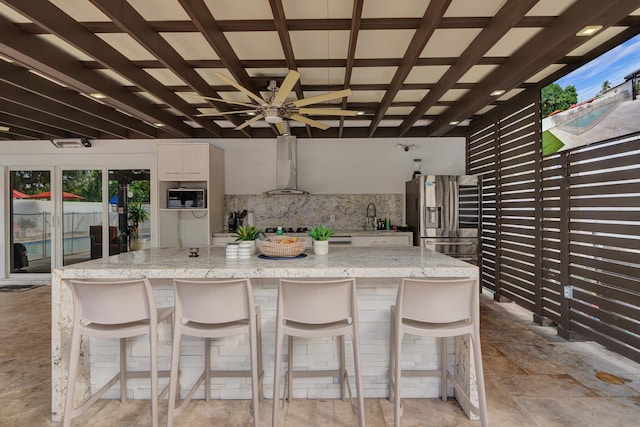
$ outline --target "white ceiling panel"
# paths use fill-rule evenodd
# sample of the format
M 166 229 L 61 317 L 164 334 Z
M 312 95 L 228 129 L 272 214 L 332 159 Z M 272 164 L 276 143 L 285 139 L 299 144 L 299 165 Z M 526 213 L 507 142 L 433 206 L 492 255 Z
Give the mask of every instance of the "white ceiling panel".
M 463 89 L 449 89 L 440 99 L 440 101 L 449 102 L 457 101 L 459 99 L 466 94 L 469 90 Z
M 10 22 L 21 23 L 27 23 L 32 21 L 23 15 L 15 11 L 9 7 L 3 4 L 0 4 L 0 16 L 7 18 Z
M 350 19 L 352 14 L 353 6 L 352 0 L 283 0 L 285 15 L 287 19 Z
M 161 33 L 162 37 L 186 60 L 196 60 L 219 59 L 218 55 L 204 37 L 198 33 Z
M 551 64 L 543 70 L 537 73 L 526 80 L 525 79 L 525 83 L 537 83 L 539 82 L 548 76 L 565 67 L 565 64 Z
M 400 1 L 378 0 L 368 0 L 364 2 L 362 14 L 364 18 L 392 18 L 423 17 L 430 1 L 420 0 L 404 0 Z
M 156 59 L 153 55 L 128 34 L 120 33 L 103 33 L 97 35 L 108 44 L 131 61 L 149 60 Z
M 480 32 L 482 29 L 441 29 L 435 31 L 423 50 L 420 56 L 424 58 L 431 57 L 459 57 Z
M 189 16 L 182 7 L 178 1 L 174 0 L 127 0 L 145 20 L 150 21 L 175 20 L 190 20 Z
M 227 33 L 226 36 L 229 42 L 239 59 L 284 59 L 284 55 L 277 32 L 241 32 Z
M 483 56 L 488 57 L 506 57 L 510 56 L 514 53 L 540 30 L 539 28 L 512 28 Z
M 396 67 L 357 67 L 353 69 L 351 84 L 365 84 L 388 83 L 392 80 L 396 71 Z
M 257 19 L 273 19 L 273 15 L 268 1 L 262 0 L 204 0 L 209 9 L 216 20 L 234 20 Z
M 402 58 L 404 55 L 415 32 L 412 30 L 364 30 L 359 32 L 358 42 L 355 54 L 355 58 L 382 58 L 386 57 L 395 58 Z
M 125 86 L 134 86 L 134 85 L 131 81 L 111 70 L 107 69 L 101 69 L 96 71 L 106 77 L 115 81 L 119 84 Z
M 540 0 L 527 14 L 527 16 L 559 16 L 563 12 L 570 6 L 578 0 Z
M 601 45 L 605 41 L 620 33 L 626 29 L 626 27 L 611 27 L 602 30 L 597 34 L 590 38 L 586 38 L 584 43 L 579 47 L 570 52 L 567 56 L 581 56 L 583 55 L 592 49 Z
M 494 70 L 499 66 L 497 65 L 475 65 L 468 70 L 458 81 L 460 83 L 476 83 L 481 81 Z
M 502 7 L 506 0 L 483 0 L 479 1 L 461 0 L 452 0 L 444 15 L 446 17 L 473 17 L 477 16 L 488 17 L 492 16 Z
M 429 90 L 400 90 L 392 102 L 414 102 L 416 103 L 420 101 L 425 97 Z
M 360 90 L 353 92 L 348 98 L 349 103 L 373 102 L 380 102 L 385 94 L 385 91 L 361 91 Z
M 300 82 L 305 85 L 343 85 L 345 77 L 345 68 L 318 68 L 307 67 L 298 69 L 301 75 Z
M 407 77 L 404 83 L 436 83 L 449 68 L 448 66 L 415 66 L 411 71 Z
M 290 38 L 294 54 L 297 59 L 326 59 L 343 58 L 347 53 L 349 38 L 349 31 L 290 31 Z
M 183 80 L 170 70 L 166 69 L 145 69 L 146 72 L 152 76 L 157 80 L 164 85 L 173 86 L 184 85 L 185 83 Z
M 53 4 L 77 21 L 84 22 L 92 22 L 90 21 L 104 22 L 109 21 L 109 18 L 96 7 L 88 1 L 48 0 Z

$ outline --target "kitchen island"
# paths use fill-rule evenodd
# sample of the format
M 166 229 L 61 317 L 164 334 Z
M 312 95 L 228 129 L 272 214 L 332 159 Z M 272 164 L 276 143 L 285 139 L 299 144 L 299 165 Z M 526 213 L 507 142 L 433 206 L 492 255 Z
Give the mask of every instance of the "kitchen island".
M 415 247 L 372 248 L 366 247 L 331 247 L 328 255 L 318 257 L 309 251 L 304 258 L 282 260 L 260 259 L 256 255 L 248 259 L 226 259 L 224 248 L 202 247 L 198 257 L 190 258 L 188 248 L 153 248 L 67 266 L 53 271 L 52 278 L 52 417 L 55 422 L 61 419 L 65 392 L 71 334 L 72 304 L 71 291 L 64 281 L 76 278 L 149 278 L 153 284 L 158 306 L 169 306 L 173 304 L 172 278 L 252 278 L 256 303 L 262 310 L 265 395 L 271 398 L 275 333 L 275 305 L 278 278 L 328 278 L 355 277 L 357 282 L 361 341 L 362 370 L 365 398 L 387 397 L 388 344 L 389 336 L 389 306 L 394 303 L 398 283 L 402 277 L 478 277 L 477 267 L 425 248 Z M 82 342 L 84 347 L 77 388 L 79 396 L 97 388 L 118 370 L 118 344 L 101 340 L 98 351 L 92 352 L 88 342 Z M 460 382 L 465 385 L 466 393 L 476 400 L 475 383 L 469 375 L 472 370 L 468 337 L 449 342 L 450 361 Z M 336 365 L 335 344 L 330 340 L 312 341 L 295 344 L 303 346 L 297 360 L 311 369 Z M 213 366 L 224 369 L 248 362 L 245 338 L 240 337 L 235 341 L 215 344 Z M 330 377 L 311 381 L 299 381 L 294 384 L 294 397 L 319 398 L 339 398 L 339 388 Z M 202 365 L 203 344 L 196 340 L 183 343 L 183 353 L 195 359 L 192 367 L 187 360 L 181 367 L 183 388 L 188 388 Z M 250 398 L 250 386 L 245 379 L 216 379 L 214 397 L 231 399 Z M 417 368 L 435 367 L 439 350 L 434 339 L 412 339 L 414 357 L 419 352 L 426 356 L 411 358 Z M 406 397 L 437 397 L 439 388 L 438 378 L 407 378 Z M 128 363 L 133 369 L 148 369 L 147 340 L 143 338 L 131 340 L 127 347 Z M 170 327 L 164 324 L 160 330 L 160 370 L 169 370 L 170 348 Z M 135 398 L 148 398 L 148 380 L 131 380 L 129 396 Z M 468 402 L 458 399 L 465 412 L 469 414 Z M 118 397 L 117 384 L 112 394 L 106 397 Z M 347 352 L 351 352 L 351 343 L 348 339 Z

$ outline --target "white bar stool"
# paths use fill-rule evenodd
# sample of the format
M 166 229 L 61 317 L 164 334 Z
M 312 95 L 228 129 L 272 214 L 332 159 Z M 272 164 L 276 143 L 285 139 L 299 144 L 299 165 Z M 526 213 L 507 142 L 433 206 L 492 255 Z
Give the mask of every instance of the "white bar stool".
M 138 377 L 150 375 L 151 381 L 151 414 L 153 427 L 158 426 L 158 416 L 157 323 L 171 317 L 174 308 L 170 307 L 157 309 L 151 285 L 147 279 L 123 280 L 84 279 L 68 281 L 72 293 L 74 306 L 73 327 L 68 379 L 63 420 L 63 427 L 70 427 L 72 419 L 83 413 L 116 383 L 120 380 L 121 402 L 126 401 L 126 385 L 127 377 Z M 74 409 L 75 385 L 78 369 L 82 336 L 89 336 L 113 339 L 120 339 L 120 372 L 78 408 Z M 149 334 L 150 350 L 150 374 L 126 370 L 126 338 Z
M 340 378 L 342 394 L 346 383 L 352 398 L 344 362 L 344 336 L 350 333 L 353 344 L 355 374 L 358 404 L 357 409 L 360 427 L 365 425 L 363 396 L 360 365 L 359 329 L 355 279 L 347 279 L 324 281 L 283 280 L 279 281 L 276 322 L 276 338 L 272 426 L 278 427 L 282 354 L 282 346 L 285 335 L 289 337 L 288 367 L 285 394 L 292 400 L 292 381 L 294 376 L 336 376 Z M 339 337 L 341 367 L 335 370 L 307 371 L 294 371 L 292 337 L 309 338 L 320 338 Z
M 252 382 L 252 404 L 253 426 L 259 426 L 259 401 L 263 400 L 263 377 L 261 344 L 261 316 L 259 307 L 255 308 L 252 285 L 249 279 L 216 280 L 175 280 L 175 315 L 168 410 L 167 427 L 173 426 L 173 419 L 182 412 L 204 380 L 205 386 L 205 400 L 210 401 L 211 377 L 250 377 Z M 205 362 L 204 371 L 177 409 L 176 404 L 179 399 L 178 392 L 178 377 L 181 340 L 183 335 L 205 338 Z M 210 367 L 211 355 L 211 340 L 240 335 L 248 334 L 250 343 L 251 370 L 229 370 L 212 372 Z
M 478 280 L 474 278 L 456 279 L 410 279 L 404 278 L 401 283 L 398 290 L 396 305 L 391 307 L 389 394 L 390 400 L 394 401 L 394 426 L 399 427 L 402 413 L 400 388 L 401 376 L 422 376 L 439 373 L 441 377 L 441 399 L 446 402 L 448 379 L 454 385 L 457 396 L 461 396 L 469 402 L 472 412 L 480 416 L 482 426 L 487 427 L 488 423 L 479 328 L 479 295 Z M 468 334 L 471 336 L 479 399 L 479 406 L 472 405 L 468 396 L 464 393 L 452 374 L 447 370 L 447 337 L 455 337 Z M 401 361 L 402 342 L 405 334 L 440 338 L 441 350 L 441 364 L 439 370 L 402 370 Z

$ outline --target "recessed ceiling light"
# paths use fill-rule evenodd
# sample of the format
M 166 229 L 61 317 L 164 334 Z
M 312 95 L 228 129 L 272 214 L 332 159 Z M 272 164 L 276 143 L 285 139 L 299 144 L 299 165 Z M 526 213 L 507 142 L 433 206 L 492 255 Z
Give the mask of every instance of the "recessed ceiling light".
M 599 31 L 604 27 L 601 25 L 588 25 L 590 26 L 586 26 L 580 30 L 576 33 L 576 36 L 586 37 L 591 36 Z
M 495 90 L 489 94 L 492 96 L 499 96 L 503 95 L 506 91 L 501 89 L 497 90 Z
M 93 92 L 95 93 L 90 93 L 89 96 L 96 99 L 105 99 L 107 96 L 105 94 L 97 92 Z
M 156 127 L 163 127 L 166 125 L 163 123 L 157 122 L 152 124 Z
M 455 126 L 459 124 L 460 122 L 461 121 L 453 120 L 455 121 L 451 121 L 450 120 L 449 125 Z
M 359 116 L 365 115 L 365 112 L 363 111 L 359 111 L 355 114 Z
M 3 132 L 8 132 L 10 129 L 10 127 L 8 126 L 0 125 L 0 131 Z

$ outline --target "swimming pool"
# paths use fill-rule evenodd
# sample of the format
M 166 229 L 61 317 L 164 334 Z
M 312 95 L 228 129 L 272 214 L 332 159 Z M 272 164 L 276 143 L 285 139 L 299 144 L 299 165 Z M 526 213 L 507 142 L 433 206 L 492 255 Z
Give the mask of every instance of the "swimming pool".
M 577 117 L 557 127 L 563 130 L 575 134 L 580 134 L 592 128 L 618 105 L 614 103 L 608 103 L 597 107 L 596 107 Z

